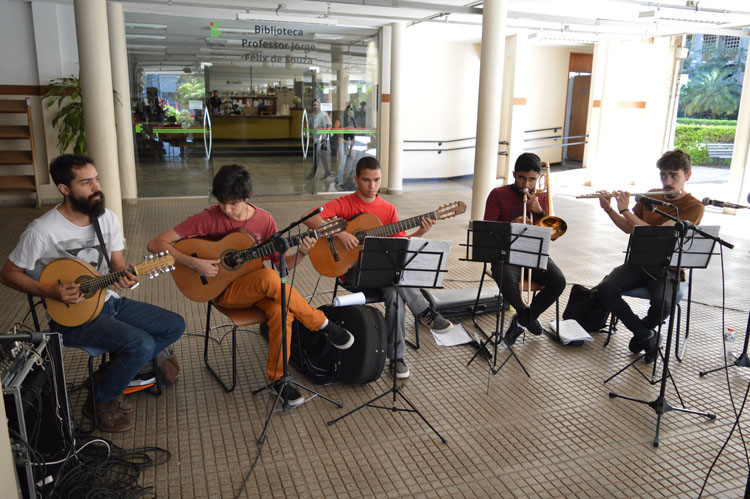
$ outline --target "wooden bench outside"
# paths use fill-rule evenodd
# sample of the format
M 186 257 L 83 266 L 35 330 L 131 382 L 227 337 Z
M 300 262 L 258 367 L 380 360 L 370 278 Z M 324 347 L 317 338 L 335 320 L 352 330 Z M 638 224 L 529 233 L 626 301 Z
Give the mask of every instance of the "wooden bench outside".
M 705 143 L 710 158 L 732 158 L 734 143 Z

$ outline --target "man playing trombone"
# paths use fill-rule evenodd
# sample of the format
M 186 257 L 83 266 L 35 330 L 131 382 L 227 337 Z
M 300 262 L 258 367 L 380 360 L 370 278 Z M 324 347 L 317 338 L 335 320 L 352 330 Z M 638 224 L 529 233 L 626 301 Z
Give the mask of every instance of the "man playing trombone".
M 615 317 L 617 317 L 634 334 L 629 343 L 630 352 L 637 353 L 645 349 L 644 361 L 649 363 L 655 360 L 660 342 L 659 334 L 654 330 L 669 315 L 673 288 L 665 291 L 664 267 L 647 268 L 624 264 L 611 271 L 597 287 L 599 299 Z M 691 159 L 689 154 L 679 148 L 665 153 L 655 162 L 660 171 L 660 177 L 663 188 L 663 194 L 648 194 L 654 199 L 667 202 L 674 206 L 661 206 L 660 209 L 675 217 L 677 207 L 681 219 L 698 225 L 705 211 L 702 203 L 690 194 L 684 191 L 685 184 L 691 176 Z M 635 225 L 674 225 L 674 222 L 656 213 L 647 210 L 642 202 L 637 202 L 631 212 L 629 205 L 631 193 L 624 191 L 615 191 L 611 193 L 601 191 L 600 205 L 617 227 L 627 234 L 632 233 Z M 639 287 L 645 287 L 649 290 L 650 306 L 645 318 L 639 319 L 621 296 L 624 292 Z M 668 283 L 676 282 L 677 269 L 669 268 L 672 279 L 667 279 Z M 612 196 L 617 201 L 617 210 L 611 207 Z M 663 304 L 659 303 L 663 294 L 666 298 Z
M 563 273 L 549 257 L 546 270 L 536 269 L 531 270 L 531 280 L 545 287 L 528 303 L 524 303 L 519 283 L 522 275 L 522 267 L 506 263 L 501 266 L 499 262 L 492 262 L 492 274 L 497 283 L 502 282 L 501 295 L 515 308 L 516 312 L 505 335 L 506 344 L 512 345 L 525 327 L 534 335 L 541 335 L 543 330 L 538 318 L 546 309 L 556 301 L 565 288 L 566 282 Z M 547 215 L 541 205 L 547 205 L 547 192 L 537 196 L 535 189 L 541 173 L 541 162 L 539 157 L 532 153 L 523 153 L 517 159 L 514 168 L 514 183 L 493 189 L 488 196 L 485 209 L 484 220 L 520 223 L 533 223 Z M 525 221 L 524 211 L 527 215 Z

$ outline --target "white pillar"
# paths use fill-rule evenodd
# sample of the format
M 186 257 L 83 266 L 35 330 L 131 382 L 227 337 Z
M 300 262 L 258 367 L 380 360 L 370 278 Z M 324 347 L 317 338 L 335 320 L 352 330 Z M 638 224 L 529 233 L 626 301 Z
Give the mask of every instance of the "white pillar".
M 394 194 L 401 194 L 403 190 L 403 172 L 402 167 L 403 139 L 400 121 L 401 92 L 403 68 L 403 46 L 405 34 L 405 22 L 392 23 L 391 46 L 390 113 L 389 148 L 389 169 L 388 192 Z
M 82 97 L 88 152 L 96 163 L 102 190 L 107 197 L 107 207 L 114 212 L 122 223 L 122 206 L 118 166 L 112 79 L 106 4 L 105 0 L 74 0 L 74 8 L 82 90 Z
M 121 3 L 107 3 L 107 9 L 113 86 L 119 98 L 114 102 L 121 197 L 126 201 L 134 202 L 137 198 L 137 191 L 132 124 L 131 105 L 125 32 L 123 11 Z
M 472 220 L 479 220 L 483 218 L 486 199 L 494 186 L 497 172 L 498 142 L 500 127 L 501 101 L 503 78 L 503 63 L 505 48 L 507 0 L 486 0 L 483 10 L 479 89 L 475 158 L 471 216 Z
M 390 165 L 389 167 L 390 147 L 389 137 L 390 133 L 391 97 L 391 49 L 392 29 L 390 25 L 382 27 L 379 47 L 380 51 L 381 70 L 380 75 L 380 107 L 376 122 L 373 123 L 378 127 L 377 144 L 379 160 L 381 167 L 381 190 L 387 191 L 389 179 Z

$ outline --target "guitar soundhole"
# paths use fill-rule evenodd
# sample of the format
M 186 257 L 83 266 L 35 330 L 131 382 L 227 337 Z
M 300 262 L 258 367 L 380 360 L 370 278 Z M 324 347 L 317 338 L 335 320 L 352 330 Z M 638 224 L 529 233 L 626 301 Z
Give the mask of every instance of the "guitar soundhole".
M 90 291 L 87 289 L 86 282 L 93 278 L 89 276 L 79 276 L 75 282 L 79 284 L 81 293 L 83 293 L 85 298 L 88 299 L 92 297 L 96 292 L 96 290 Z
M 237 256 L 234 251 L 225 252 L 221 257 L 221 260 L 224 267 L 228 269 L 233 269 L 241 263 L 237 261 Z

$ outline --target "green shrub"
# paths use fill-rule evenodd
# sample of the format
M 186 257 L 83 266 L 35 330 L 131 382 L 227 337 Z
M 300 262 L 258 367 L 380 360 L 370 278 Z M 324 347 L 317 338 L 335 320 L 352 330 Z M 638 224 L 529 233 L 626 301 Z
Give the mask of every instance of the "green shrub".
M 731 161 L 729 158 L 723 159 L 709 157 L 705 144 L 708 143 L 734 143 L 736 126 L 712 126 L 677 124 L 675 134 L 675 146 L 684 150 L 690 154 L 694 165 L 729 165 Z
M 715 126 L 737 126 L 737 120 L 719 120 L 692 118 L 677 118 L 677 124 L 690 125 Z

